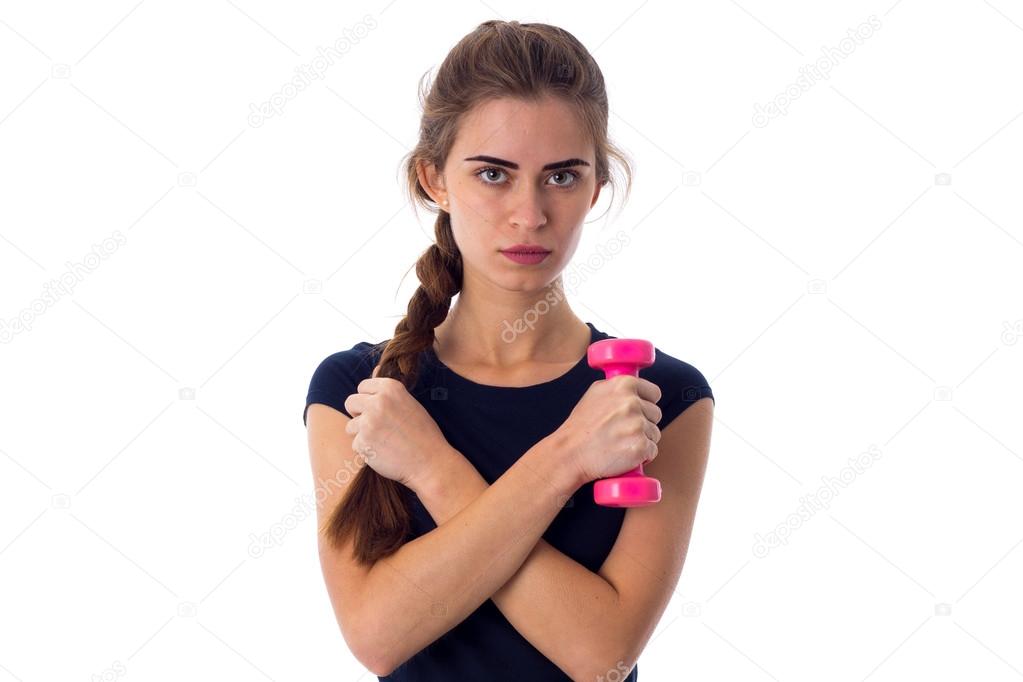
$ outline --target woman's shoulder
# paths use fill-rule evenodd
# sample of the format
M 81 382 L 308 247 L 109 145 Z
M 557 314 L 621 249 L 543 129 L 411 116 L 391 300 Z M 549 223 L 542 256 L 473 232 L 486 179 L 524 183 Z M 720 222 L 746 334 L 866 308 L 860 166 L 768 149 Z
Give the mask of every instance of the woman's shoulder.
M 371 372 L 382 352 L 383 348 L 381 343 L 373 343 L 366 341 L 360 341 L 347 349 L 334 352 L 328 355 L 319 362 L 316 371 L 335 372 L 339 371 L 352 372 L 357 372 L 362 369 L 367 369 Z
M 302 421 L 306 422 L 306 411 L 310 403 L 321 403 L 329 405 L 351 417 L 343 406 L 348 396 L 358 392 L 357 386 L 365 379 L 370 377 L 383 350 L 383 344 L 360 341 L 349 348 L 331 353 L 321 360 L 313 371 L 308 387 Z
M 697 367 L 690 363 L 666 352 L 655 344 L 655 358 L 653 364 L 639 370 L 640 377 L 656 383 L 662 390 L 662 399 L 667 397 L 669 392 L 677 392 L 681 386 L 682 391 L 691 394 L 696 394 L 695 400 L 701 397 L 713 397 L 709 384 L 704 375 Z M 593 337 L 594 341 L 619 338 L 595 328 L 588 322 L 594 332 Z
M 693 364 L 668 353 L 655 345 L 655 358 L 653 364 L 639 370 L 639 376 L 658 385 L 663 393 L 658 405 L 662 410 L 662 420 L 658 426 L 662 428 L 689 406 L 702 398 L 707 397 L 716 402 L 706 376 Z M 597 328 L 591 323 L 587 322 L 593 331 L 593 341 L 619 338 Z
M 658 404 L 662 411 L 662 420 L 657 426 L 662 429 L 687 408 L 702 398 L 709 398 L 716 404 L 712 390 L 704 374 L 694 365 L 655 347 L 655 360 L 653 365 L 640 370 L 640 377 L 657 384 L 663 394 Z
M 704 374 L 694 365 L 655 347 L 655 363 L 648 368 L 651 374 L 677 385 L 681 384 L 691 388 L 703 389 L 709 394 L 711 388 Z

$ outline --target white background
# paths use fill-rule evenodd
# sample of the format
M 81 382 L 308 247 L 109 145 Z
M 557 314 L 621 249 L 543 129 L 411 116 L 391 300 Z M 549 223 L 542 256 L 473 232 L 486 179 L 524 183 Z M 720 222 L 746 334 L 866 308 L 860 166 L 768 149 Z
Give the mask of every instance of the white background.
M 591 271 L 569 294 L 579 316 L 614 336 L 645 338 L 704 372 L 717 398 L 711 456 L 690 550 L 675 596 L 639 662 L 642 680 L 1017 680 L 1022 677 L 1023 439 L 1019 423 L 1023 358 L 1023 207 L 1021 201 L 1023 9 L 1013 2 L 717 3 L 369 3 L 132 2 L 0 4 L 0 680 L 372 680 L 343 645 L 321 580 L 309 497 L 312 481 L 301 414 L 310 375 L 321 359 L 356 342 L 389 339 L 417 283 L 410 268 L 433 237 L 433 216 L 413 213 L 399 189 L 398 163 L 418 134 L 417 82 L 467 32 L 490 17 L 552 23 L 572 31 L 596 56 L 609 86 L 612 136 L 637 164 L 635 190 L 621 211 L 606 192 L 591 216 L 575 259 L 580 265 L 620 229 L 631 235 L 628 248 Z M 250 126 L 250 106 L 269 100 L 324 48 L 368 20 L 376 25 L 276 115 Z M 754 124 L 755 105 L 769 103 L 873 14 L 879 26 L 764 125 Z M 272 532 L 278 541 L 253 556 L 253 538 Z M 757 544 L 783 526 L 788 539 L 773 548 Z

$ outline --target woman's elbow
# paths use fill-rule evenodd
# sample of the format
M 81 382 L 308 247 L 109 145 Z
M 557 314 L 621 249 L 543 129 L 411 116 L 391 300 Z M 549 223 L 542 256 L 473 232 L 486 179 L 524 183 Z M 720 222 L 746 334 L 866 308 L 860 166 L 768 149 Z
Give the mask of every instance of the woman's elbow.
M 382 677 L 389 675 L 397 666 L 391 663 L 391 659 L 372 638 L 360 637 L 346 638 L 346 642 L 353 656 L 369 671 L 373 674 Z
M 365 668 L 375 675 L 382 677 L 389 675 L 407 659 L 406 651 L 400 649 L 404 643 L 400 641 L 396 641 L 388 635 L 394 631 L 394 627 L 389 627 L 379 618 L 355 618 L 347 627 L 345 639 L 353 655 Z

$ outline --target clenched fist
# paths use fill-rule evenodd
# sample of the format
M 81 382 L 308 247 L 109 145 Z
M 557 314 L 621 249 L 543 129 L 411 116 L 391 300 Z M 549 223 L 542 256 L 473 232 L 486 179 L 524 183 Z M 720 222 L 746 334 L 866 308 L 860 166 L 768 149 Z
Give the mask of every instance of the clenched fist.
M 343 405 L 353 417 L 346 426 L 346 432 L 355 436 L 352 443 L 353 450 L 366 458 L 367 465 L 384 477 L 398 482 L 418 492 L 418 485 L 427 475 L 435 459 L 450 452 L 450 447 L 436 423 L 423 407 L 397 379 L 372 376 L 360 382 L 357 387 L 358 393 L 351 394 Z
M 663 415 L 655 403 L 661 399 L 661 390 L 656 384 L 640 377 L 628 375 L 614 377 L 593 382 L 558 431 L 563 436 L 570 462 L 579 470 L 583 483 L 622 474 L 657 457 L 657 444 L 661 435 L 657 424 Z

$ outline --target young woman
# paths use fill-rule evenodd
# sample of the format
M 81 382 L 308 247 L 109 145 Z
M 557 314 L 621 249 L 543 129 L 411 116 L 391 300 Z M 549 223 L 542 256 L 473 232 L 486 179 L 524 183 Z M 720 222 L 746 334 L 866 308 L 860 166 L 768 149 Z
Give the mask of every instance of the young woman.
M 415 265 L 420 284 L 392 338 L 376 343 L 365 341 L 325 358 L 312 374 L 304 416 L 317 491 L 320 557 L 326 587 L 346 643 L 361 662 L 383 680 L 637 680 L 636 662 L 673 594 L 684 562 L 708 456 L 714 396 L 698 369 L 657 349 L 654 365 L 610 380 L 586 361 L 589 344 L 611 336 L 575 316 L 564 296 L 562 274 L 578 245 L 586 216 L 611 178 L 611 159 L 622 163 L 631 184 L 629 163 L 607 138 L 608 103 L 602 75 L 589 52 L 568 31 L 546 24 L 485 21 L 453 47 L 424 95 L 419 143 L 405 160 L 412 201 L 437 212 L 435 240 Z M 593 481 L 626 472 L 640 464 L 662 484 L 661 502 L 642 508 L 610 508 L 593 503 Z

